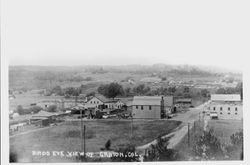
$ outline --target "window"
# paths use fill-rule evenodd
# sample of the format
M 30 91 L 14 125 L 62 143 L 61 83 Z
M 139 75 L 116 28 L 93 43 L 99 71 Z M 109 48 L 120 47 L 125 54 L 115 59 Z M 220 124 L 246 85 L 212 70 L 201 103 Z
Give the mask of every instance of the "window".
M 221 112 L 223 108 L 221 106 L 220 108 Z
M 230 112 L 228 112 L 228 115 L 230 115 Z
M 214 112 L 216 109 L 216 107 L 213 107 Z
M 153 109 L 152 108 L 150 104 L 149 106 L 149 110 Z
M 237 107 L 235 107 L 235 111 L 237 111 Z
M 228 107 L 229 112 L 230 111 L 230 107 Z
M 97 104 L 99 104 L 99 101 L 97 101 Z
M 237 113 L 234 114 L 237 115 Z
M 92 104 L 92 100 L 90 103 Z
M 220 114 L 223 114 L 221 111 Z
M 138 109 L 138 106 L 136 104 L 136 109 Z
M 95 100 L 94 103 L 95 105 Z
M 141 110 L 143 110 L 143 106 L 141 106 Z

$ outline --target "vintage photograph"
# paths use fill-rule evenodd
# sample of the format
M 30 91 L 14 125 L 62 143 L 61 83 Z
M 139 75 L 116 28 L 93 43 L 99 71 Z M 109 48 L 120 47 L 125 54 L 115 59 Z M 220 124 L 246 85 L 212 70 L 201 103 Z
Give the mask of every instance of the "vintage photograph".
M 9 148 L 9 163 L 87 163 L 94 162 L 98 163 L 107 162 L 144 162 L 193 161 L 197 162 L 220 161 L 244 161 L 244 135 L 243 122 L 245 118 L 243 107 L 243 69 L 242 62 L 244 54 L 240 51 L 241 47 L 239 29 L 245 28 L 242 16 L 247 9 L 233 1 L 225 1 L 201 4 L 197 7 L 193 1 L 184 1 L 180 3 L 165 1 L 83 1 L 55 0 L 51 1 L 13 0 L 5 2 L 4 39 L 5 52 L 8 62 L 8 95 L 7 112 Z

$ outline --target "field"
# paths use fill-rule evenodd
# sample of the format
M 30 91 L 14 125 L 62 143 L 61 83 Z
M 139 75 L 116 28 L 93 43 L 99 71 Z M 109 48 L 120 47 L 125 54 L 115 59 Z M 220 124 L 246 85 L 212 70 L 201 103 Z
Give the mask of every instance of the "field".
M 86 152 L 96 152 L 103 148 L 106 142 L 110 139 L 111 141 L 111 149 L 116 149 L 120 147 L 130 143 L 135 144 L 138 146 L 145 144 L 154 140 L 159 136 L 168 134 L 181 124 L 181 122 L 177 121 L 157 120 L 153 121 L 133 121 L 133 135 L 131 139 L 131 121 L 127 120 L 126 121 L 116 120 L 100 120 L 96 121 L 84 121 L 84 125 L 86 125 Z M 72 151 L 81 151 L 80 128 L 80 121 L 69 121 L 62 125 L 53 127 L 35 132 L 10 138 L 10 146 L 11 152 L 18 153 L 18 158 L 19 162 L 61 162 L 70 161 L 65 158 L 49 157 L 32 157 L 32 151 L 65 151 L 63 152 Z
M 22 105 L 25 109 L 25 107 L 29 107 L 31 103 L 37 103 L 43 100 L 53 100 L 60 99 L 63 97 L 57 96 L 43 96 L 36 93 L 26 92 L 27 93 L 19 94 L 15 95 L 16 98 L 11 100 L 9 100 L 9 110 L 16 110 L 16 109 L 18 105 Z
M 235 133 L 243 130 L 243 122 L 239 120 L 210 120 L 208 123 L 208 125 L 209 129 L 213 129 L 215 136 L 220 140 L 221 144 L 226 144 L 226 145 L 230 144 L 230 136 Z M 200 135 L 202 135 L 203 129 L 203 123 L 201 122 L 200 121 L 200 125 L 198 121 L 195 123 L 195 127 L 192 127 L 191 131 L 190 129 L 190 146 L 188 146 L 188 136 L 186 135 L 183 139 L 176 147 L 176 149 L 180 151 L 184 158 L 184 160 L 193 160 L 194 156 L 192 152 L 192 148 L 195 142 Z

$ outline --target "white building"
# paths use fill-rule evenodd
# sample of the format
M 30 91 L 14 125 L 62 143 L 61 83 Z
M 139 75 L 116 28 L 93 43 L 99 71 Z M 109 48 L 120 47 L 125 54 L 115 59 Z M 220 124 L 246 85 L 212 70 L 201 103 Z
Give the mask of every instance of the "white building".
M 133 118 L 146 119 L 161 119 L 161 113 L 165 113 L 165 114 L 173 108 L 173 97 L 171 96 L 136 96 L 133 98 L 132 107 L 132 112 Z
M 85 108 L 100 108 L 98 107 L 102 106 L 102 109 L 121 109 L 124 104 L 123 102 L 122 102 L 118 99 L 109 99 L 101 95 L 95 95 L 97 96 L 93 96 L 88 100 L 87 101 L 84 105 Z
M 243 119 L 243 109 L 242 102 L 240 96 L 241 95 L 233 94 L 214 94 L 216 95 L 211 95 L 211 99 L 209 104 L 208 106 L 208 110 L 210 114 L 211 118 L 226 119 L 235 119 L 239 120 Z

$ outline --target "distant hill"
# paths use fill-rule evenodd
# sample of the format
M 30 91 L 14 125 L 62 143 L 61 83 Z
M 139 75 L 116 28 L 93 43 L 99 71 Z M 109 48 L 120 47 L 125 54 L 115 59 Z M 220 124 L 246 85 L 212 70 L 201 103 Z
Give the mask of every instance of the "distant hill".
M 94 84 L 96 80 L 100 83 L 102 82 L 102 79 L 112 79 L 116 81 L 116 77 L 117 73 L 121 77 L 129 76 L 130 75 L 135 77 L 139 75 L 143 77 L 176 77 L 191 76 L 199 77 L 222 76 L 228 74 L 236 74 L 237 76 L 241 76 L 241 73 L 229 72 L 225 69 L 224 71 L 222 68 L 218 69 L 214 67 L 201 66 L 185 65 L 173 65 L 163 64 L 159 64 L 149 65 L 141 65 L 137 64 L 133 65 L 109 66 L 93 66 L 88 65 L 84 66 L 9 66 L 9 85 L 10 89 L 16 88 L 20 89 L 24 88 L 29 89 L 45 89 L 52 86 L 56 85 L 67 84 L 78 86 L 85 82 L 85 83 L 92 83 Z

